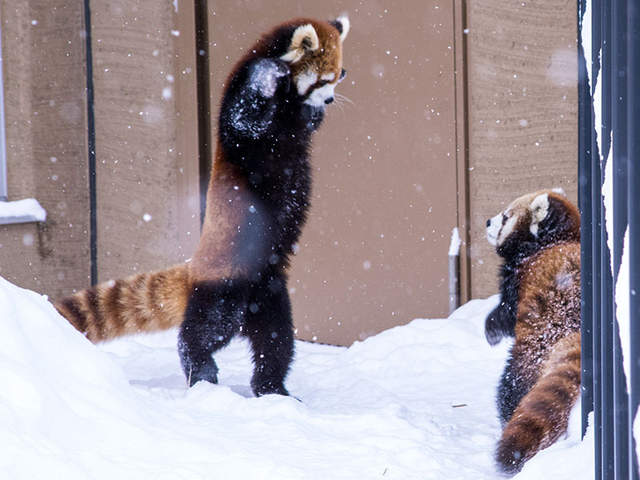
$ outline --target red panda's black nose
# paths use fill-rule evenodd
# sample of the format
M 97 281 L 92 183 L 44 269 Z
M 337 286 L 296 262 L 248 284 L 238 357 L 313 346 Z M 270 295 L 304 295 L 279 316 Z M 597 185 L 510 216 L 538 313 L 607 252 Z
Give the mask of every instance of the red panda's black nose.
M 332 97 L 330 97 L 324 100 L 325 105 L 326 104 L 329 104 L 333 102 L 334 100 L 334 98 Z
M 488 219 L 486 223 L 486 226 L 489 227 L 490 227 L 491 221 L 491 219 Z

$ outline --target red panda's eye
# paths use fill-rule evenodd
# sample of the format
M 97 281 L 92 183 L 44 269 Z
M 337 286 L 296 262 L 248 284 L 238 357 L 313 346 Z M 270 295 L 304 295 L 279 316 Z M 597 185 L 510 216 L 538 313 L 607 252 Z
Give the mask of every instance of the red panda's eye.
M 342 81 L 346 76 L 346 71 L 343 67 L 343 69 L 341 69 L 341 72 L 339 77 L 339 81 Z

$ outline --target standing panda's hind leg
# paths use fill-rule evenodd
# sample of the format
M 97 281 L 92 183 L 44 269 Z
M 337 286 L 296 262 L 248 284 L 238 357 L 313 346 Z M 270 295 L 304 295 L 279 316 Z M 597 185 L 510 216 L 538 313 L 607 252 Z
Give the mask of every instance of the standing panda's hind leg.
M 179 333 L 178 344 L 178 349 L 183 370 L 190 387 L 202 380 L 212 383 L 217 383 L 218 366 L 212 356 L 214 352 L 227 345 L 233 336 L 238 333 L 246 312 L 246 288 L 235 284 L 231 280 L 213 283 L 200 283 L 195 285 L 189 299 L 185 314 L 185 318 Z
M 247 322 L 243 333 L 250 341 L 253 353 L 254 373 L 251 382 L 252 390 L 256 396 L 271 394 L 290 395 L 283 384 L 293 358 L 294 348 L 294 340 L 291 307 L 285 279 L 281 274 L 269 278 L 264 285 L 256 286 L 251 292 L 248 303 Z

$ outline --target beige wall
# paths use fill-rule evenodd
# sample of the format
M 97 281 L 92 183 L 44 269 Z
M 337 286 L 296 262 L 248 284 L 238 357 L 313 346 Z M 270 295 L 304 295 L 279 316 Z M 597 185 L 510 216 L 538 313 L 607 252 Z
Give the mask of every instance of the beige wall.
M 185 2 L 177 12 L 172 2 L 92 0 L 91 5 L 96 152 L 98 281 L 183 262 L 193 252 L 199 236 L 198 155 L 194 17 L 193 6 Z M 0 226 L 0 275 L 20 285 L 57 297 L 90 285 L 90 244 L 87 127 L 85 30 L 83 0 L 32 1 L 26 2 L 1 2 L 7 133 L 9 200 L 35 196 L 48 212 L 47 223 Z
M 186 2 L 176 2 L 180 9 L 177 13 L 173 2 L 149 0 L 92 0 L 92 38 L 95 94 L 97 217 L 98 280 L 103 281 L 137 272 L 160 269 L 191 257 L 199 237 L 198 154 L 195 51 L 193 6 Z
M 89 280 L 89 209 L 86 152 L 85 44 L 82 2 L 63 0 L 1 2 L 1 8 L 9 200 L 35 197 L 48 213 L 47 223 L 42 224 L 0 225 L 0 275 L 19 285 L 56 296 L 87 284 Z
M 540 188 L 563 187 L 574 202 L 577 198 L 577 99 L 576 0 L 540 0 L 535 2 L 515 0 L 469 0 L 467 4 L 468 14 L 469 165 L 471 293 L 474 298 L 483 297 L 497 292 L 497 257 L 485 238 L 486 220 L 498 212 L 517 196 Z

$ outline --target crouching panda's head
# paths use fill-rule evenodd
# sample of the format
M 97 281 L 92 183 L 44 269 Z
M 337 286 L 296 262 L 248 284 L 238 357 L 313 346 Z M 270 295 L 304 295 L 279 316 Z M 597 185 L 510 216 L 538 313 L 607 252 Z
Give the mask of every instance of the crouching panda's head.
M 562 189 L 540 191 L 524 195 L 513 201 L 506 209 L 487 221 L 487 238 L 490 244 L 495 246 L 498 254 L 507 259 L 519 255 L 529 255 L 546 246 L 561 242 L 574 241 L 580 241 L 580 216 L 578 210 L 566 197 Z

